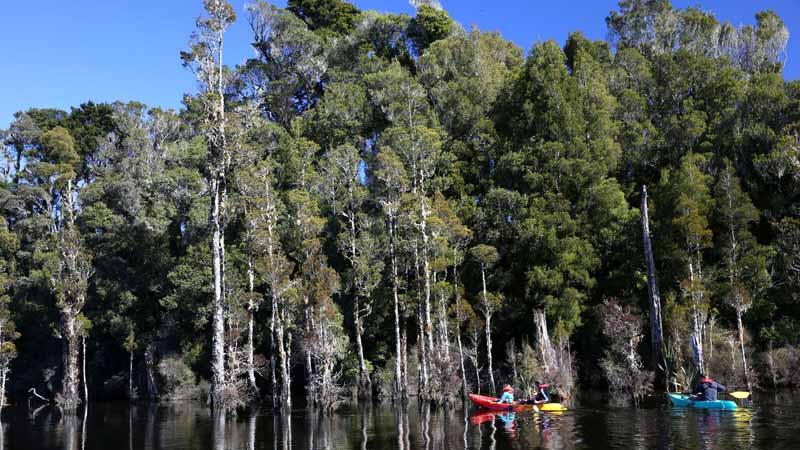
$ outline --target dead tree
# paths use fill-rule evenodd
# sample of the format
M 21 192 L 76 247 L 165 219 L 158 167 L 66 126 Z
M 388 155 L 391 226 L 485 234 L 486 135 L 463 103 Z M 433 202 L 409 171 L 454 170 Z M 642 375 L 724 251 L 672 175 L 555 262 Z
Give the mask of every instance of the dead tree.
M 652 361 L 652 366 L 655 370 L 663 361 L 663 334 L 660 296 L 657 281 L 657 274 L 654 260 L 649 223 L 648 204 L 648 198 L 646 186 L 642 185 L 641 216 L 644 253 L 648 271 L 647 283 L 648 289 L 650 308 L 650 326 Z

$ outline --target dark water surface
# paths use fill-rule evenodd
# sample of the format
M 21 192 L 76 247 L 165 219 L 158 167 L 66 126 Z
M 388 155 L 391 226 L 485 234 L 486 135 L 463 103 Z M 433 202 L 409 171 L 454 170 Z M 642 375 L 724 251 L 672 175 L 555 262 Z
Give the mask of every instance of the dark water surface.
M 800 415 L 796 407 L 800 394 L 784 393 L 757 397 L 752 407 L 731 411 L 708 411 L 674 408 L 658 403 L 642 408 L 607 407 L 601 403 L 575 408 L 563 414 L 508 413 L 495 415 L 478 413 L 471 408 L 433 409 L 411 404 L 403 414 L 388 404 L 325 415 L 309 410 L 297 409 L 289 416 L 275 416 L 267 412 L 243 414 L 236 418 L 214 419 L 202 404 L 188 403 L 167 406 L 114 404 L 90 404 L 85 418 L 82 410 L 77 417 L 65 418 L 49 406 L 34 412 L 23 405 L 3 410 L 0 450 L 102 449 L 119 450 L 156 450 L 357 449 L 439 450 L 446 449 L 600 449 L 609 448 L 644 449 L 800 449 Z

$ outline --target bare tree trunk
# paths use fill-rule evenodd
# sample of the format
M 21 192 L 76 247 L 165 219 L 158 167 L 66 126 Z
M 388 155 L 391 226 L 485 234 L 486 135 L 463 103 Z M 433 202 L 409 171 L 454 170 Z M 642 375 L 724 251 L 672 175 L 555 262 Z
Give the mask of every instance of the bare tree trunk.
M 493 374 L 492 353 L 491 326 L 491 314 L 487 314 L 485 324 L 486 348 L 487 352 L 488 366 L 488 370 L 490 383 L 492 387 L 493 392 L 496 392 L 496 386 Z
M 210 225 L 212 232 L 211 246 L 212 258 L 212 286 L 213 290 L 212 313 L 212 406 L 216 408 L 223 407 L 220 403 L 225 380 L 225 349 L 224 326 L 224 308 L 222 286 L 221 226 L 220 209 L 220 181 L 218 176 L 215 172 L 211 177 L 211 192 L 212 200 L 211 204 Z
M 68 313 L 62 313 L 61 321 L 63 350 L 62 356 L 63 360 L 64 373 L 62 381 L 61 403 L 60 405 L 63 410 L 69 412 L 74 412 L 80 403 L 80 399 L 78 391 L 80 382 L 78 357 L 79 359 L 80 347 L 77 326 L 77 319 L 75 315 Z
M 689 270 L 691 287 L 692 305 L 693 328 L 692 339 L 692 344 L 695 354 L 695 362 L 700 372 L 705 374 L 704 359 L 704 354 L 703 349 L 704 345 L 702 327 L 702 322 L 700 315 L 699 307 L 695 292 L 695 273 L 692 261 L 690 259 L 689 266 Z
M 0 370 L 0 412 L 2 412 L 2 408 L 6 405 L 6 384 L 8 376 L 7 377 L 9 369 L 5 364 Z M 0 424 L 0 427 L 2 427 L 2 424 Z M 2 433 L 2 430 L 0 430 L 0 433 Z
M 424 396 L 428 395 L 429 373 L 427 345 L 425 343 L 424 318 L 422 310 L 422 305 L 418 305 L 417 311 L 418 333 L 417 344 L 420 363 L 420 377 L 418 389 L 418 396 Z
M 248 279 L 248 290 L 251 297 L 248 302 L 248 325 L 247 348 L 247 363 L 248 381 L 250 388 L 257 398 L 258 390 L 255 377 L 254 350 L 254 318 L 256 306 L 253 298 L 254 292 L 254 285 L 255 271 L 253 265 L 252 255 L 248 255 L 248 267 L 247 271 Z
M 278 316 L 278 322 L 276 328 L 275 338 L 278 349 L 278 356 L 280 364 L 281 382 L 281 398 L 280 396 L 281 406 L 287 409 L 291 409 L 290 375 L 289 366 L 290 368 L 289 354 L 287 351 L 287 344 L 285 340 L 285 330 L 282 315 L 279 311 Z M 274 307 L 278 308 L 277 301 Z
M 425 324 L 421 294 L 421 285 L 420 270 L 418 240 L 414 240 L 414 247 L 415 269 L 415 275 L 417 283 L 417 311 L 418 335 L 417 344 L 420 362 L 420 386 L 418 386 L 418 395 L 426 395 L 429 379 L 429 362 L 426 341 Z
M 448 366 L 451 360 L 450 353 L 450 345 L 448 329 L 447 310 L 447 298 L 442 291 L 440 294 L 439 311 L 439 335 L 441 350 L 441 352 L 444 356 L 445 365 Z
M 716 316 L 712 315 L 706 317 L 706 321 L 708 329 L 707 332 L 705 324 L 702 328 L 703 334 L 707 339 L 707 345 L 704 346 L 704 350 L 707 350 L 706 355 L 706 361 L 709 361 L 713 359 L 713 352 L 714 348 L 713 341 L 713 332 L 714 326 L 716 322 Z M 704 363 L 705 368 L 705 362 Z
M 84 403 L 88 408 L 88 387 L 87 383 L 86 362 L 86 338 L 84 334 L 82 337 L 82 376 L 84 392 Z
M 456 336 L 457 344 L 459 352 L 459 360 L 461 373 L 462 385 L 462 395 L 466 396 L 468 393 L 467 381 L 466 378 L 464 360 L 464 355 L 460 331 L 460 327 L 457 323 L 456 328 Z
M 286 338 L 285 347 L 283 353 L 282 363 L 283 383 L 282 391 L 284 392 L 284 406 L 287 411 L 291 411 L 292 400 L 291 399 L 291 358 L 292 338 L 292 334 L 290 331 L 286 333 Z
M 433 352 L 435 348 L 433 341 L 433 325 L 431 317 L 431 274 L 429 256 L 429 239 L 427 231 L 427 208 L 425 204 L 424 196 L 420 195 L 420 199 L 422 218 L 421 227 L 421 233 L 423 241 L 422 254 L 423 259 L 424 291 L 424 316 L 425 324 L 424 328 L 429 352 Z
M 134 355 L 132 349 L 129 353 L 129 401 L 133 401 L 134 396 L 133 389 L 133 360 Z
M 310 339 L 313 334 L 313 306 L 311 306 L 308 295 L 304 295 L 305 325 L 305 335 L 307 339 Z M 311 350 L 310 348 L 305 348 L 305 366 L 306 386 L 310 387 L 314 371 Z M 306 388 L 307 397 L 311 398 L 311 389 Z
M 738 335 L 741 353 L 742 362 L 745 381 L 747 385 L 748 391 L 752 391 L 751 381 L 749 374 L 749 367 L 748 369 L 744 340 L 744 329 L 742 319 L 742 311 L 737 308 L 737 319 Z
M 277 302 L 274 294 L 272 297 L 272 307 L 270 323 L 271 338 L 270 339 L 270 369 L 271 393 L 273 409 L 277 409 L 279 398 L 276 370 L 277 360 L 277 342 L 276 344 L 277 336 Z
M 641 218 L 644 250 L 648 273 L 648 291 L 650 302 L 650 315 L 651 347 L 652 358 L 651 360 L 652 368 L 656 370 L 663 361 L 663 333 L 660 295 L 657 282 L 657 274 L 653 254 L 649 223 L 648 205 L 647 200 L 648 199 L 646 186 L 642 185 Z
M 485 270 L 485 265 L 481 263 L 482 287 L 485 321 L 485 330 L 486 346 L 489 377 L 493 393 L 496 392 L 496 386 L 493 374 L 492 341 L 491 334 L 491 318 L 493 313 L 492 309 L 493 309 L 489 302 L 486 283 Z
M 402 378 L 402 348 L 400 328 L 400 312 L 398 286 L 398 273 L 395 243 L 395 229 L 394 220 L 391 216 L 389 219 L 390 249 L 390 254 L 392 277 L 392 288 L 394 312 L 395 342 L 396 346 L 395 351 L 396 355 L 395 368 L 395 386 L 394 393 L 396 397 L 405 398 L 406 394 Z
M 401 373 L 402 377 L 403 395 L 407 397 L 408 395 L 408 340 L 406 326 L 407 326 L 404 322 L 400 329 L 401 337 L 401 343 L 402 355 L 401 359 L 402 363 L 402 368 Z
M 363 327 L 362 319 L 358 310 L 360 307 L 357 297 L 354 307 L 356 311 L 355 328 L 356 326 L 356 340 L 359 363 L 359 369 L 360 373 L 359 378 L 359 394 L 363 397 L 367 397 L 371 395 L 371 380 L 364 356 L 363 345 L 362 343 Z
M 455 332 L 459 355 L 459 360 L 461 372 L 462 386 L 462 395 L 465 396 L 468 394 L 468 390 L 465 371 L 463 346 L 462 345 L 460 324 L 462 320 L 460 302 L 461 298 L 458 279 L 458 264 L 457 257 L 455 257 L 453 273 L 454 285 L 455 305 L 456 309 Z M 458 254 L 457 249 L 453 254 Z
M 538 309 L 534 311 L 534 322 L 538 343 L 539 350 L 546 373 L 556 368 L 556 358 L 555 351 L 550 340 L 547 326 L 546 317 L 544 310 Z

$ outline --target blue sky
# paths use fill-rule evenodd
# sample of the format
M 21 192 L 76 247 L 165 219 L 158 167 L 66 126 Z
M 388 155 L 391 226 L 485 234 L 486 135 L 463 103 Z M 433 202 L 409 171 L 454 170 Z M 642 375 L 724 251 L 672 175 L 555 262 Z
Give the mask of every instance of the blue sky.
M 202 0 L 52 0 L 22 1 L 10 0 L 5 2 L 0 20 L 0 128 L 6 127 L 15 111 L 32 107 L 54 107 L 66 109 L 86 101 L 138 100 L 152 106 L 179 108 L 182 93 L 195 91 L 194 76 L 181 67 L 178 52 L 184 49 L 194 25 L 194 18 L 201 13 Z M 606 36 L 605 16 L 617 6 L 617 0 L 440 0 L 450 14 L 467 28 L 474 24 L 484 30 L 496 30 L 528 51 L 534 42 L 553 38 L 562 43 L 570 31 L 579 30 L 591 38 L 601 39 Z M 784 73 L 785 79 L 800 79 L 800 0 L 672 0 L 676 7 L 697 6 L 735 24 L 753 23 L 756 10 L 773 9 L 782 17 L 791 33 L 788 50 L 789 58 Z M 246 0 L 231 0 L 241 16 L 228 35 L 226 64 L 235 64 L 252 55 L 249 30 L 242 10 Z M 360 9 L 414 13 L 407 0 L 354 0 Z

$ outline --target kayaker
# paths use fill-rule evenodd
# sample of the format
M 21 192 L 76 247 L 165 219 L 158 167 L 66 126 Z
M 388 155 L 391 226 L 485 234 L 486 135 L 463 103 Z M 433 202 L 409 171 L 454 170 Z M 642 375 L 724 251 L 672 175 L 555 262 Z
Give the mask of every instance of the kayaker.
M 513 389 L 510 385 L 507 384 L 503 386 L 502 391 L 503 392 L 501 396 L 496 403 L 506 403 L 510 404 L 514 402 Z
M 541 382 L 537 380 L 535 383 L 536 393 L 533 399 L 535 404 L 542 404 L 550 402 L 548 390 L 548 385 Z
M 727 388 L 719 383 L 708 377 L 704 374 L 700 374 L 699 380 L 693 391 L 693 399 L 700 401 L 716 401 L 718 392 L 726 392 Z
M 537 380 L 535 383 L 535 395 L 531 398 L 525 401 L 526 404 L 533 404 L 535 405 L 547 403 L 550 401 L 548 389 L 548 384 L 543 383 Z

